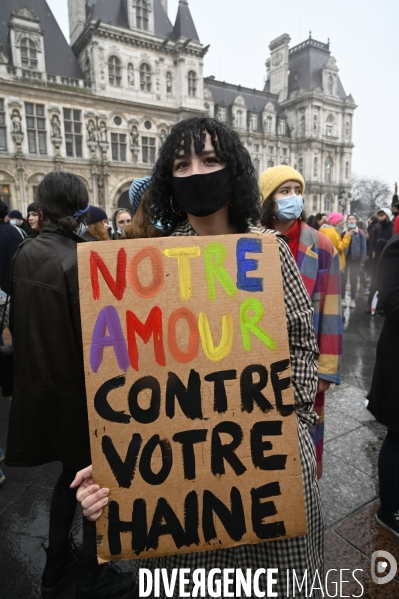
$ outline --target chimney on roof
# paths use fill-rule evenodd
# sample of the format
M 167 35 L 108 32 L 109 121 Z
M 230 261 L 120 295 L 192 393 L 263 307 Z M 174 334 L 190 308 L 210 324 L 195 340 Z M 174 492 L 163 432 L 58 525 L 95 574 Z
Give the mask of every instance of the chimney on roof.
M 76 41 L 82 32 L 84 28 L 86 19 L 86 0 L 68 0 L 68 8 L 69 24 L 70 40 L 71 46 Z
M 290 38 L 288 34 L 284 34 L 271 42 L 269 46 L 270 52 L 270 60 L 267 61 L 267 74 L 270 81 L 270 92 L 279 95 L 279 101 L 281 102 L 287 99 L 288 95 L 289 60 L 289 46 Z

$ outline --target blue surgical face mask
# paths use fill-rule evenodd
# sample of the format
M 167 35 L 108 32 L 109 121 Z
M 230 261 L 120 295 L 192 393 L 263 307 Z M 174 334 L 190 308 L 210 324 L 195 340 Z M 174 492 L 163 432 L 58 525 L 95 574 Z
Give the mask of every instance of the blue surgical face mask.
M 356 224 L 350 223 L 352 224 L 348 224 L 347 227 L 348 229 L 352 229 L 356 228 Z
M 301 214 L 303 210 L 303 199 L 301 195 L 293 195 L 287 198 L 277 200 L 278 206 L 278 210 L 274 212 L 276 216 L 280 221 L 285 222 L 298 219 Z
M 120 235 L 124 234 L 123 233 L 123 229 L 122 229 L 118 227 L 117 228 L 117 233 Z
M 76 230 L 76 234 L 81 237 L 82 236 L 87 232 L 88 228 L 88 227 L 85 223 L 81 222 L 79 225 L 78 229 Z
M 11 219 L 10 222 L 11 225 L 16 226 L 17 226 L 18 222 L 17 224 L 17 220 L 13 219 Z

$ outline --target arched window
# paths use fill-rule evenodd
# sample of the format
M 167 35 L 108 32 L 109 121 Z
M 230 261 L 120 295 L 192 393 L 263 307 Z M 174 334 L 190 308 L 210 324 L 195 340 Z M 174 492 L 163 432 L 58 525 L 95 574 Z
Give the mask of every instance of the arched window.
M 318 210 L 318 201 L 317 195 L 313 195 L 312 206 L 312 210 L 315 212 L 319 211 Z
M 152 81 L 151 68 L 147 63 L 143 63 L 140 67 L 140 90 L 150 92 L 151 90 Z
M 109 57 L 108 64 L 109 85 L 120 87 L 121 85 L 121 62 L 118 57 L 113 55 Z
M 300 132 L 302 136 L 304 136 L 306 131 L 306 124 L 305 115 L 303 115 L 300 120 Z
M 329 95 L 333 95 L 334 85 L 334 78 L 330 75 L 328 78 L 328 93 Z
M 270 116 L 268 116 L 265 121 L 265 128 L 267 133 L 271 133 L 272 131 L 272 117 Z
M 279 124 L 279 130 L 281 135 L 285 135 L 286 131 L 286 124 L 284 120 L 281 120 Z
M 333 178 L 332 176 L 333 164 L 333 159 L 329 156 L 328 156 L 325 161 L 325 182 L 327 183 L 331 183 Z
M 298 161 L 298 169 L 301 174 L 303 174 L 303 159 L 301 156 Z
M 329 212 L 332 210 L 333 202 L 333 198 L 331 194 L 327 194 L 325 197 L 324 202 L 324 210 L 325 212 Z
M 197 85 L 197 80 L 196 73 L 193 71 L 189 71 L 188 76 L 188 93 L 189 97 L 196 97 Z
M 38 63 L 37 58 L 37 54 L 34 42 L 28 38 L 23 38 L 21 41 L 21 61 L 22 67 L 26 68 L 37 69 Z
M 313 123 L 314 121 L 313 127 L 314 131 L 317 131 L 318 127 L 318 115 L 316 114 L 314 115 L 314 119 Z
M 147 7 L 148 3 L 146 0 L 136 0 L 136 24 L 137 28 L 147 31 L 148 30 L 149 16 L 149 12 Z
M 350 116 L 348 116 L 345 125 L 345 137 L 350 138 L 351 132 L 351 121 Z
M 314 167 L 313 171 L 314 177 L 317 177 L 318 175 L 318 159 L 316 156 L 314 159 Z
M 345 179 L 348 180 L 349 178 L 349 164 L 348 160 L 345 164 Z
M 238 128 L 242 128 L 243 124 L 243 114 L 242 110 L 237 110 L 236 113 L 235 126 Z
M 326 123 L 326 135 L 328 136 L 332 136 L 333 134 L 333 128 L 334 118 L 331 114 L 327 116 Z

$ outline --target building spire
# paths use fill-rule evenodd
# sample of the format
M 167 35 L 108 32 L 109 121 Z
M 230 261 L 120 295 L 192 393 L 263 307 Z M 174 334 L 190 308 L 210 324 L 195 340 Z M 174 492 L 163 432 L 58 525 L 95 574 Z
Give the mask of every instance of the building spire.
M 199 42 L 200 41 L 190 11 L 187 0 L 179 0 L 178 10 L 174 27 L 173 36 L 175 40 L 183 38 L 188 39 Z

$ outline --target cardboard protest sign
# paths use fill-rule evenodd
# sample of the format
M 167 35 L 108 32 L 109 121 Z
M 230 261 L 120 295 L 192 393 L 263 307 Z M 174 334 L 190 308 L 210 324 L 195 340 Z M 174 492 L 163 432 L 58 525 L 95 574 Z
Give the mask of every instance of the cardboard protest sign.
M 79 281 L 90 436 L 94 476 L 97 484 L 110 488 L 109 504 L 97 524 L 97 534 L 101 540 L 97 555 L 104 560 L 139 558 L 207 550 L 306 534 L 306 527 L 301 472 L 278 244 L 274 236 L 250 234 L 208 237 L 176 237 L 78 245 Z

